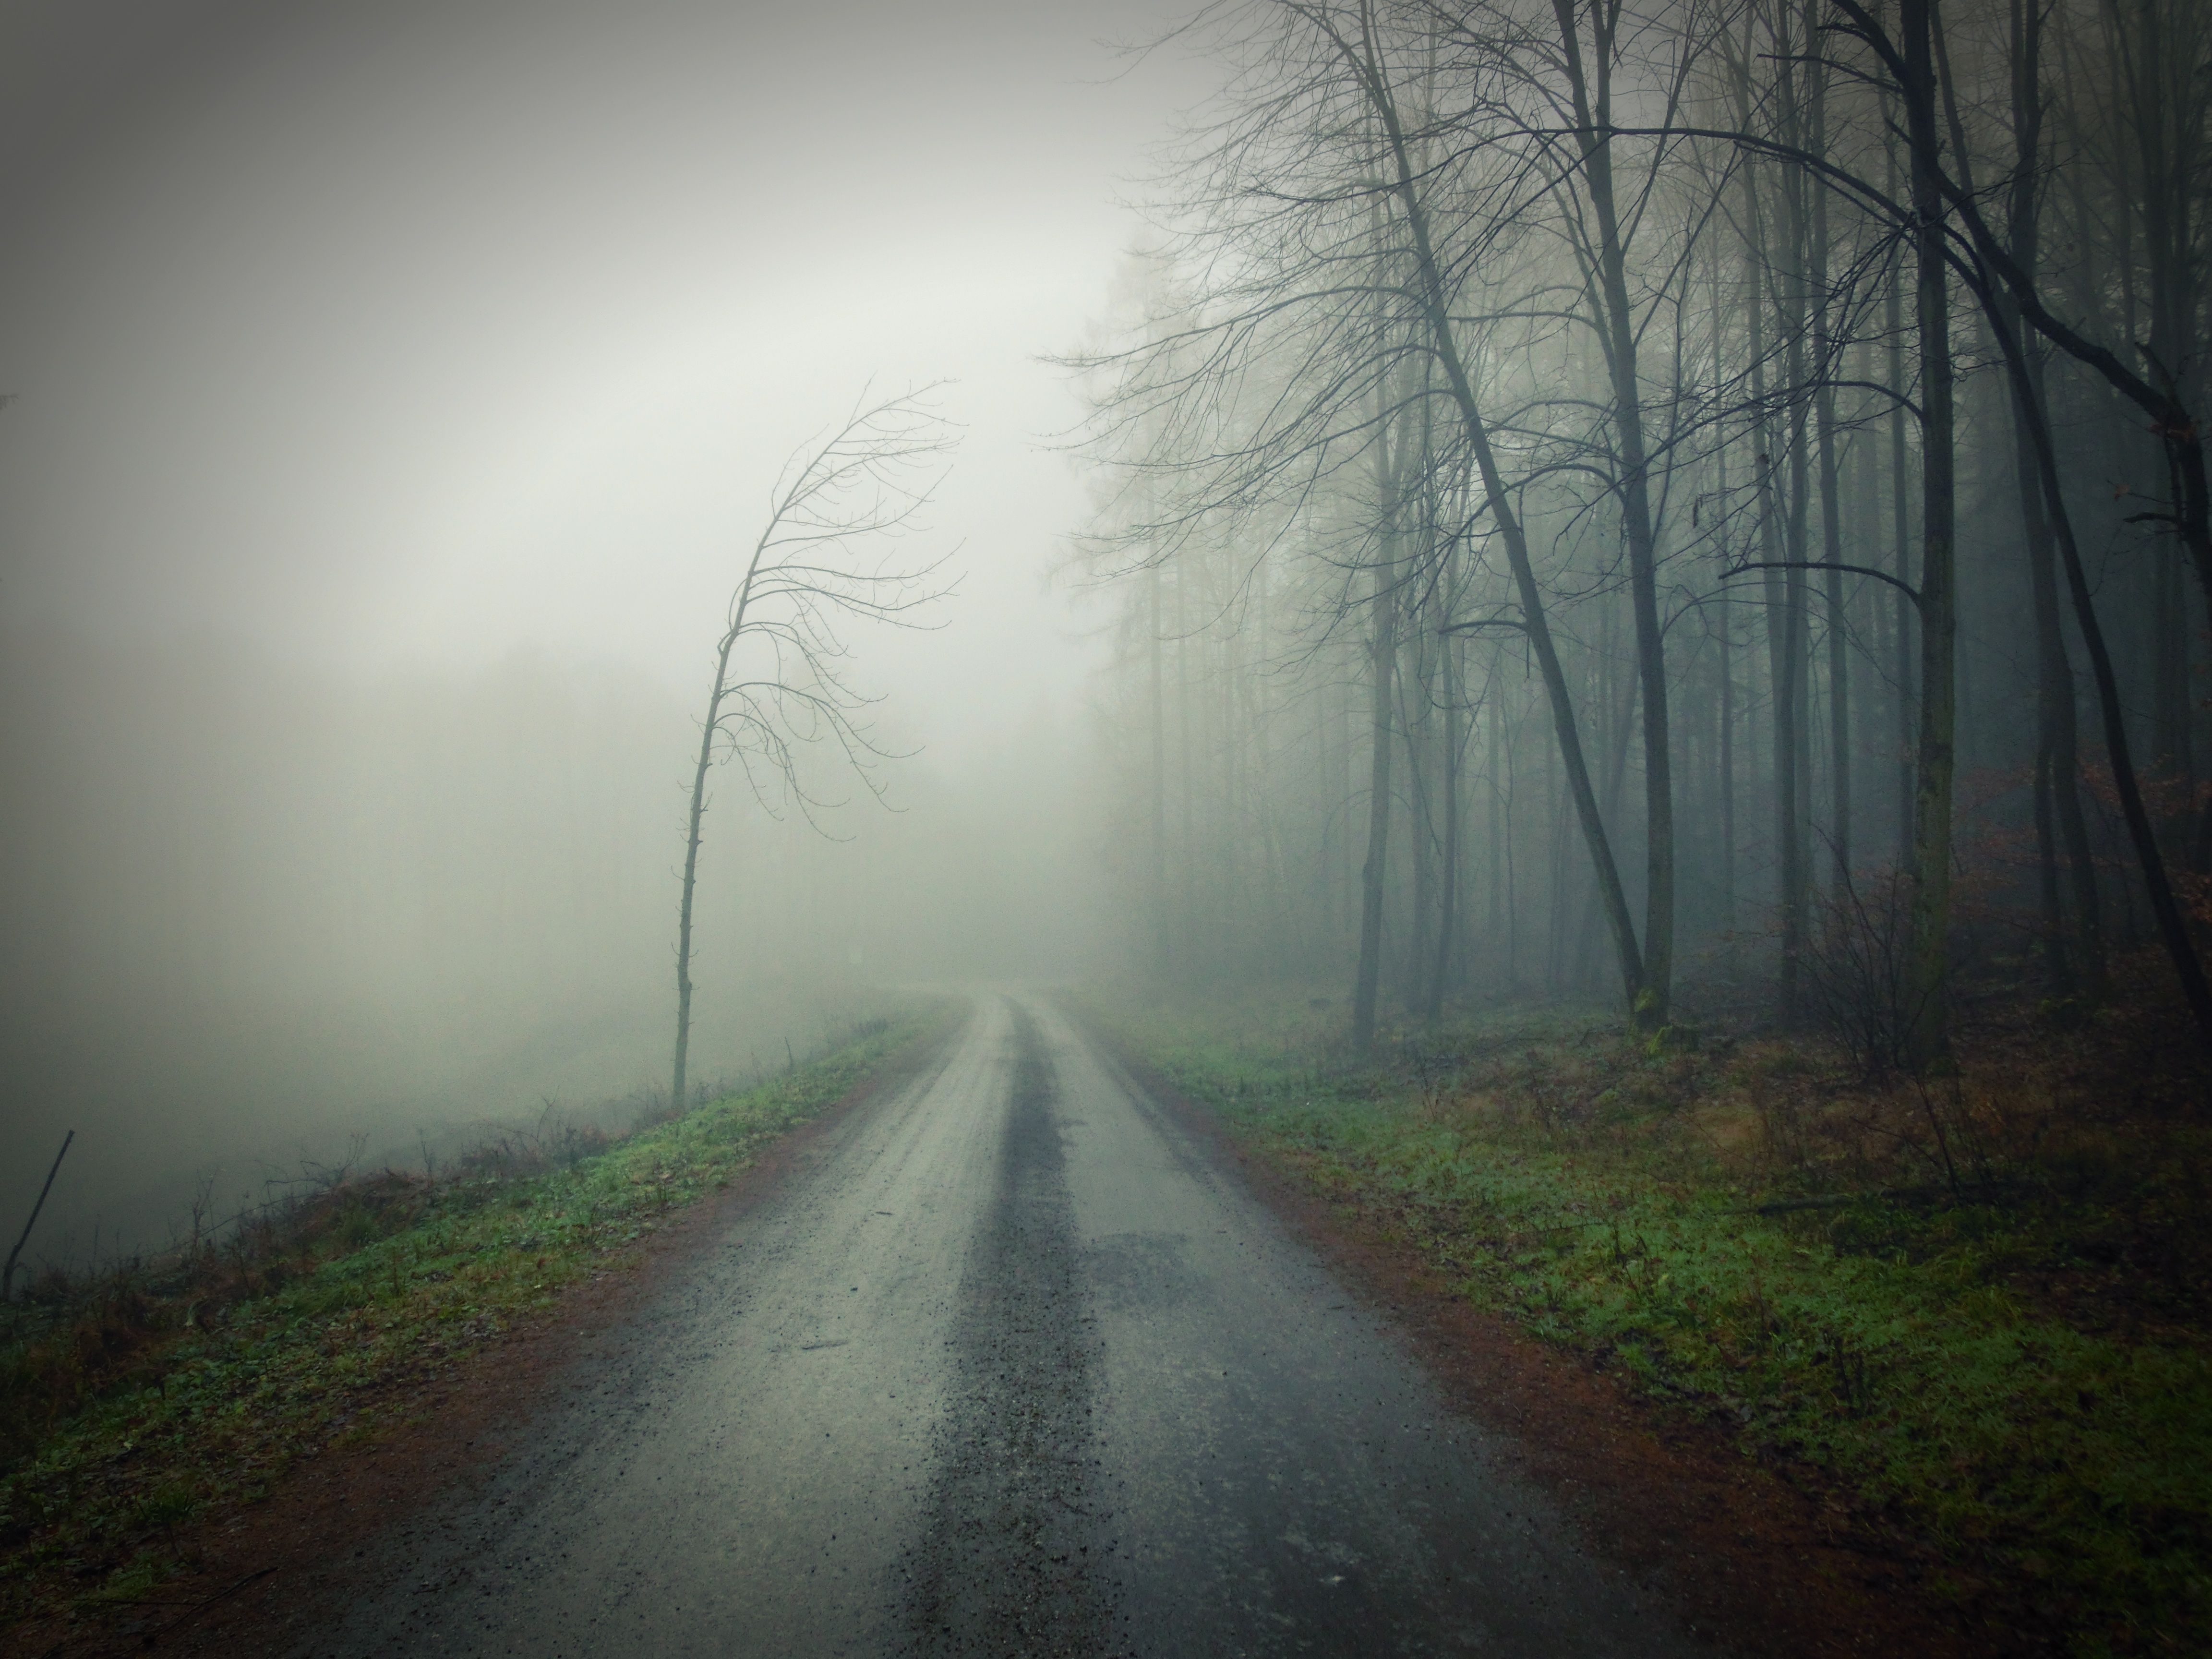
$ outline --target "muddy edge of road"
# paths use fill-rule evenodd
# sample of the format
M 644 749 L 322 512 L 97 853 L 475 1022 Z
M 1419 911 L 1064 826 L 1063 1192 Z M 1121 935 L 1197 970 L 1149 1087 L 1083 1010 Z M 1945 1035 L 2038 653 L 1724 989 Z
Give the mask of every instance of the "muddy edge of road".
M 227 1510 L 179 1529 L 172 1547 L 196 1567 L 159 1588 L 159 1603 L 112 1607 L 67 1623 L 44 1621 L 0 1633 L 0 1659 L 121 1659 L 122 1655 L 221 1653 L 227 1659 L 286 1655 L 360 1592 L 359 1573 L 395 1525 L 433 1504 L 463 1498 L 495 1474 L 507 1453 L 529 1434 L 537 1413 L 560 1395 L 567 1366 L 599 1341 L 617 1333 L 711 1250 L 728 1224 L 810 1167 L 817 1145 L 853 1114 L 944 1066 L 978 1012 L 976 1001 L 956 1007 L 834 1104 L 775 1141 L 724 1190 L 676 1215 L 641 1244 L 635 1268 L 598 1273 L 573 1285 L 543 1318 L 511 1328 L 469 1358 L 453 1378 L 419 1402 L 424 1415 L 373 1441 L 293 1468 L 265 1503 Z
M 1944 1618 L 1922 1589 L 1925 1565 L 1855 1547 L 1840 1535 L 1839 1516 L 1739 1450 L 1723 1429 L 1666 1410 L 1559 1348 L 1467 1302 L 1419 1251 L 1392 1235 L 1387 1218 L 1325 1198 L 1298 1175 L 1241 1139 L 1219 1116 L 1190 1100 L 1072 999 L 1061 997 L 1060 1010 L 1136 1090 L 1158 1102 L 1259 1200 L 1315 1249 L 1396 1330 L 1453 1408 L 1515 1445 L 1522 1468 L 1557 1498 L 1603 1555 L 1655 1578 L 1722 1650 L 1746 1656 L 1893 1654 L 1965 1656 L 1992 1650 Z

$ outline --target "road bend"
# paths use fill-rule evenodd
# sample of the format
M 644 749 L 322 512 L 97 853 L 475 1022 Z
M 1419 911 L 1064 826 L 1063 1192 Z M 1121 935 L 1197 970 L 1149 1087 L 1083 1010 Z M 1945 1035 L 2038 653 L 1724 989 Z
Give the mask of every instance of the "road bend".
M 578 1656 L 1333 1655 L 1664 1656 L 1699 1652 L 1662 1601 L 1586 1547 L 1545 1493 L 1511 1472 L 1508 1446 L 1449 1408 L 1385 1323 L 1053 1004 L 1028 995 L 991 995 L 933 1069 L 828 1126 L 805 1167 L 728 1227 L 688 1277 L 637 1313 L 483 1486 L 409 1525 L 355 1604 L 305 1651 L 346 1659 L 393 1654 Z

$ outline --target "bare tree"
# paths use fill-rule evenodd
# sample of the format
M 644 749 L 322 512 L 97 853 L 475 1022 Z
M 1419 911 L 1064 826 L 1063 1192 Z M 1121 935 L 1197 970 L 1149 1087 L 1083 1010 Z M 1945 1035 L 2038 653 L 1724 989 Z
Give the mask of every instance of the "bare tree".
M 0 1304 L 8 1300 L 19 1258 L 35 1225 L 37 1218 L 52 1188 L 62 1162 L 74 1139 L 74 1129 L 67 1133 L 21 1234 L 0 1269 Z
M 921 527 L 917 520 L 932 498 L 957 435 L 929 401 L 933 386 L 873 402 L 865 395 L 830 434 L 796 451 L 779 476 L 766 521 L 729 603 L 702 728 L 687 819 L 677 955 L 677 1011 L 672 1104 L 684 1105 L 691 1008 L 694 906 L 709 769 L 719 762 L 738 760 L 757 799 L 779 795 L 818 826 L 816 811 L 835 804 L 811 793 L 799 772 L 800 750 L 825 742 L 875 797 L 883 793 L 875 768 L 891 753 L 876 744 L 863 717 L 871 702 L 847 678 L 848 649 L 836 631 L 840 618 L 924 626 L 916 612 L 947 591 L 939 578 L 946 558 L 901 559 L 894 544 Z

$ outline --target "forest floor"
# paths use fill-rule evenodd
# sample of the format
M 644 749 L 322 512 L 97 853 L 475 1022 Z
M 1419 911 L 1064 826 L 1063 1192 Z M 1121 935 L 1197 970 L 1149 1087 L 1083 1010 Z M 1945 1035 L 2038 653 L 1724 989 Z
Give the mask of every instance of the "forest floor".
M 0 1337 L 0 1651 L 76 1652 L 136 1647 L 188 1627 L 277 1568 L 240 1544 L 322 1557 L 384 1517 L 374 1508 L 317 1502 L 320 1468 L 358 1465 L 404 1503 L 445 1480 L 521 1408 L 515 1346 L 615 1296 L 660 1244 L 725 1197 L 794 1131 L 861 1095 L 949 1033 L 965 1005 L 943 1004 L 859 1027 L 842 1046 L 775 1080 L 611 1140 L 595 1134 L 496 1138 L 439 1181 L 388 1170 L 337 1182 L 237 1234 L 76 1284 L 54 1277 L 9 1309 Z
M 1602 1007 L 1518 1005 L 1458 1012 L 1432 1028 L 1388 1031 L 1367 1062 L 1345 1054 L 1341 1007 L 1303 988 L 1162 1000 L 1127 987 L 1090 992 L 1079 1006 L 1134 1061 L 1218 1117 L 1229 1133 L 1449 1297 L 1553 1346 L 1677 1443 L 1686 1433 L 1793 1490 L 1820 1540 L 1862 1565 L 1844 1575 L 1948 1626 L 1965 1651 L 2099 1655 L 2212 1651 L 2212 1135 L 2203 1115 L 2212 1079 L 2149 963 L 2127 969 L 2111 1006 L 2085 1018 L 1996 991 L 1961 998 L 1954 1074 L 1928 1084 L 1863 1078 L 1818 1038 L 1712 1024 L 1656 1043 L 1632 1041 Z M 1743 1525 L 1778 1520 L 1738 1494 Z

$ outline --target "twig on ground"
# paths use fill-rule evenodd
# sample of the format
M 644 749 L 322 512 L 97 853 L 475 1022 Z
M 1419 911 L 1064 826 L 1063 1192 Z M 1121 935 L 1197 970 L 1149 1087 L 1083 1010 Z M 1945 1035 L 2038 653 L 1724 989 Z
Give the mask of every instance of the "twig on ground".
M 221 1591 L 185 1606 L 185 1611 L 155 1631 L 148 1633 L 144 1639 L 149 1646 L 161 1636 L 177 1628 L 199 1613 L 227 1599 L 254 1583 L 276 1572 L 276 1566 L 265 1567 L 248 1575 Z

